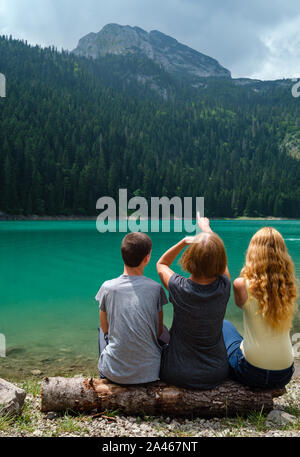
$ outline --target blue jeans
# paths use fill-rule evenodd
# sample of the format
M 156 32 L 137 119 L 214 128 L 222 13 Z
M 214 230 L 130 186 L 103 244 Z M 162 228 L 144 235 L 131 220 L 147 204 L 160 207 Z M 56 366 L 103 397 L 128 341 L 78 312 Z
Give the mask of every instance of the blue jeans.
M 108 344 L 109 343 L 108 338 L 108 334 L 104 334 L 104 333 L 99 325 L 98 330 L 98 342 L 99 356 L 100 356 L 102 352 Z M 100 372 L 100 377 L 101 379 L 105 379 L 105 376 Z
M 243 339 L 231 322 L 224 320 L 223 325 L 223 336 L 227 352 L 232 378 L 239 382 L 252 388 L 271 389 L 278 389 L 282 388 L 289 383 L 294 372 L 294 364 L 289 368 L 282 370 L 269 370 L 256 367 L 247 362 L 240 348 L 240 345 Z

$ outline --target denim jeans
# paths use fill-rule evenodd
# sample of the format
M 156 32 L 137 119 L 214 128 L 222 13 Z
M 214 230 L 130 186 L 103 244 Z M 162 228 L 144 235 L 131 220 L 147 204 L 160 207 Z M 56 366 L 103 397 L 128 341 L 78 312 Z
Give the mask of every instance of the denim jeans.
M 289 368 L 282 370 L 269 370 L 256 367 L 247 362 L 240 348 L 240 344 L 244 340 L 233 325 L 233 324 L 226 320 L 224 320 L 223 327 L 223 336 L 231 369 L 232 378 L 239 382 L 252 388 L 259 388 L 263 389 L 274 388 L 283 388 L 291 379 L 294 372 L 294 364 Z
M 104 333 L 99 325 L 98 330 L 98 340 L 99 358 L 102 352 L 108 344 L 109 343 L 108 338 L 108 334 L 104 334 Z M 100 372 L 100 377 L 101 379 L 105 379 L 105 376 Z

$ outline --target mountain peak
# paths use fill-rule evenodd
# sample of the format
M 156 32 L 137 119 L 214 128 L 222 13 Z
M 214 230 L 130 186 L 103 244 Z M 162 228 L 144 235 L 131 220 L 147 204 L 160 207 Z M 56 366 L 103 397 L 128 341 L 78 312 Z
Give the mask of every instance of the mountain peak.
M 80 39 L 77 48 L 72 52 L 80 56 L 91 57 L 95 59 L 106 56 L 107 54 L 122 55 L 132 54 L 143 55 L 157 63 L 169 73 L 179 77 L 196 79 L 206 77 L 216 77 L 231 78 L 230 72 L 220 65 L 218 61 L 191 48 L 182 44 L 175 39 L 155 29 L 149 33 L 138 26 L 132 27 L 128 25 L 123 26 L 115 23 L 110 23 L 105 26 L 97 33 L 91 33 Z

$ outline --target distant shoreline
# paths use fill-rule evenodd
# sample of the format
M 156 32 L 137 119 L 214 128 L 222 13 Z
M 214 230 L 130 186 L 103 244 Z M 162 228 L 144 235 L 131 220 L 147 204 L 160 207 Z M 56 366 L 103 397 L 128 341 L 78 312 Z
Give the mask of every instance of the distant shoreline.
M 40 216 L 34 215 L 30 216 L 10 215 L 5 215 L 1 214 L 0 217 L 0 222 L 11 221 L 96 221 L 98 216 Z M 264 217 L 251 217 L 241 216 L 233 218 L 225 217 L 211 217 L 210 220 L 222 220 L 227 221 L 231 220 L 238 221 L 279 221 L 284 220 L 293 221 L 300 220 L 296 218 L 272 217 L 274 216 Z M 132 216 L 128 216 L 128 220 L 134 220 Z M 175 220 L 173 216 L 171 216 L 171 220 Z

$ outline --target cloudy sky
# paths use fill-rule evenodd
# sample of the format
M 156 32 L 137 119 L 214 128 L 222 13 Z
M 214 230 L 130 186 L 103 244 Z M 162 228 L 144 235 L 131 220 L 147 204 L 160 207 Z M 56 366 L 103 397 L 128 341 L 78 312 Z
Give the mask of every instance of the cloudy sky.
M 39 43 L 43 46 L 54 45 L 59 48 L 74 49 L 79 39 L 90 32 L 97 32 L 105 25 L 112 22 L 124 25 L 139 26 L 148 31 L 155 29 L 172 36 L 183 43 L 218 60 L 222 65 L 231 70 L 233 77 L 248 77 L 264 79 L 274 79 L 286 77 L 300 77 L 300 17 L 299 0 L 224 0 L 0 0 L 0 35 L 11 35 L 15 38 L 23 39 L 33 44 Z

